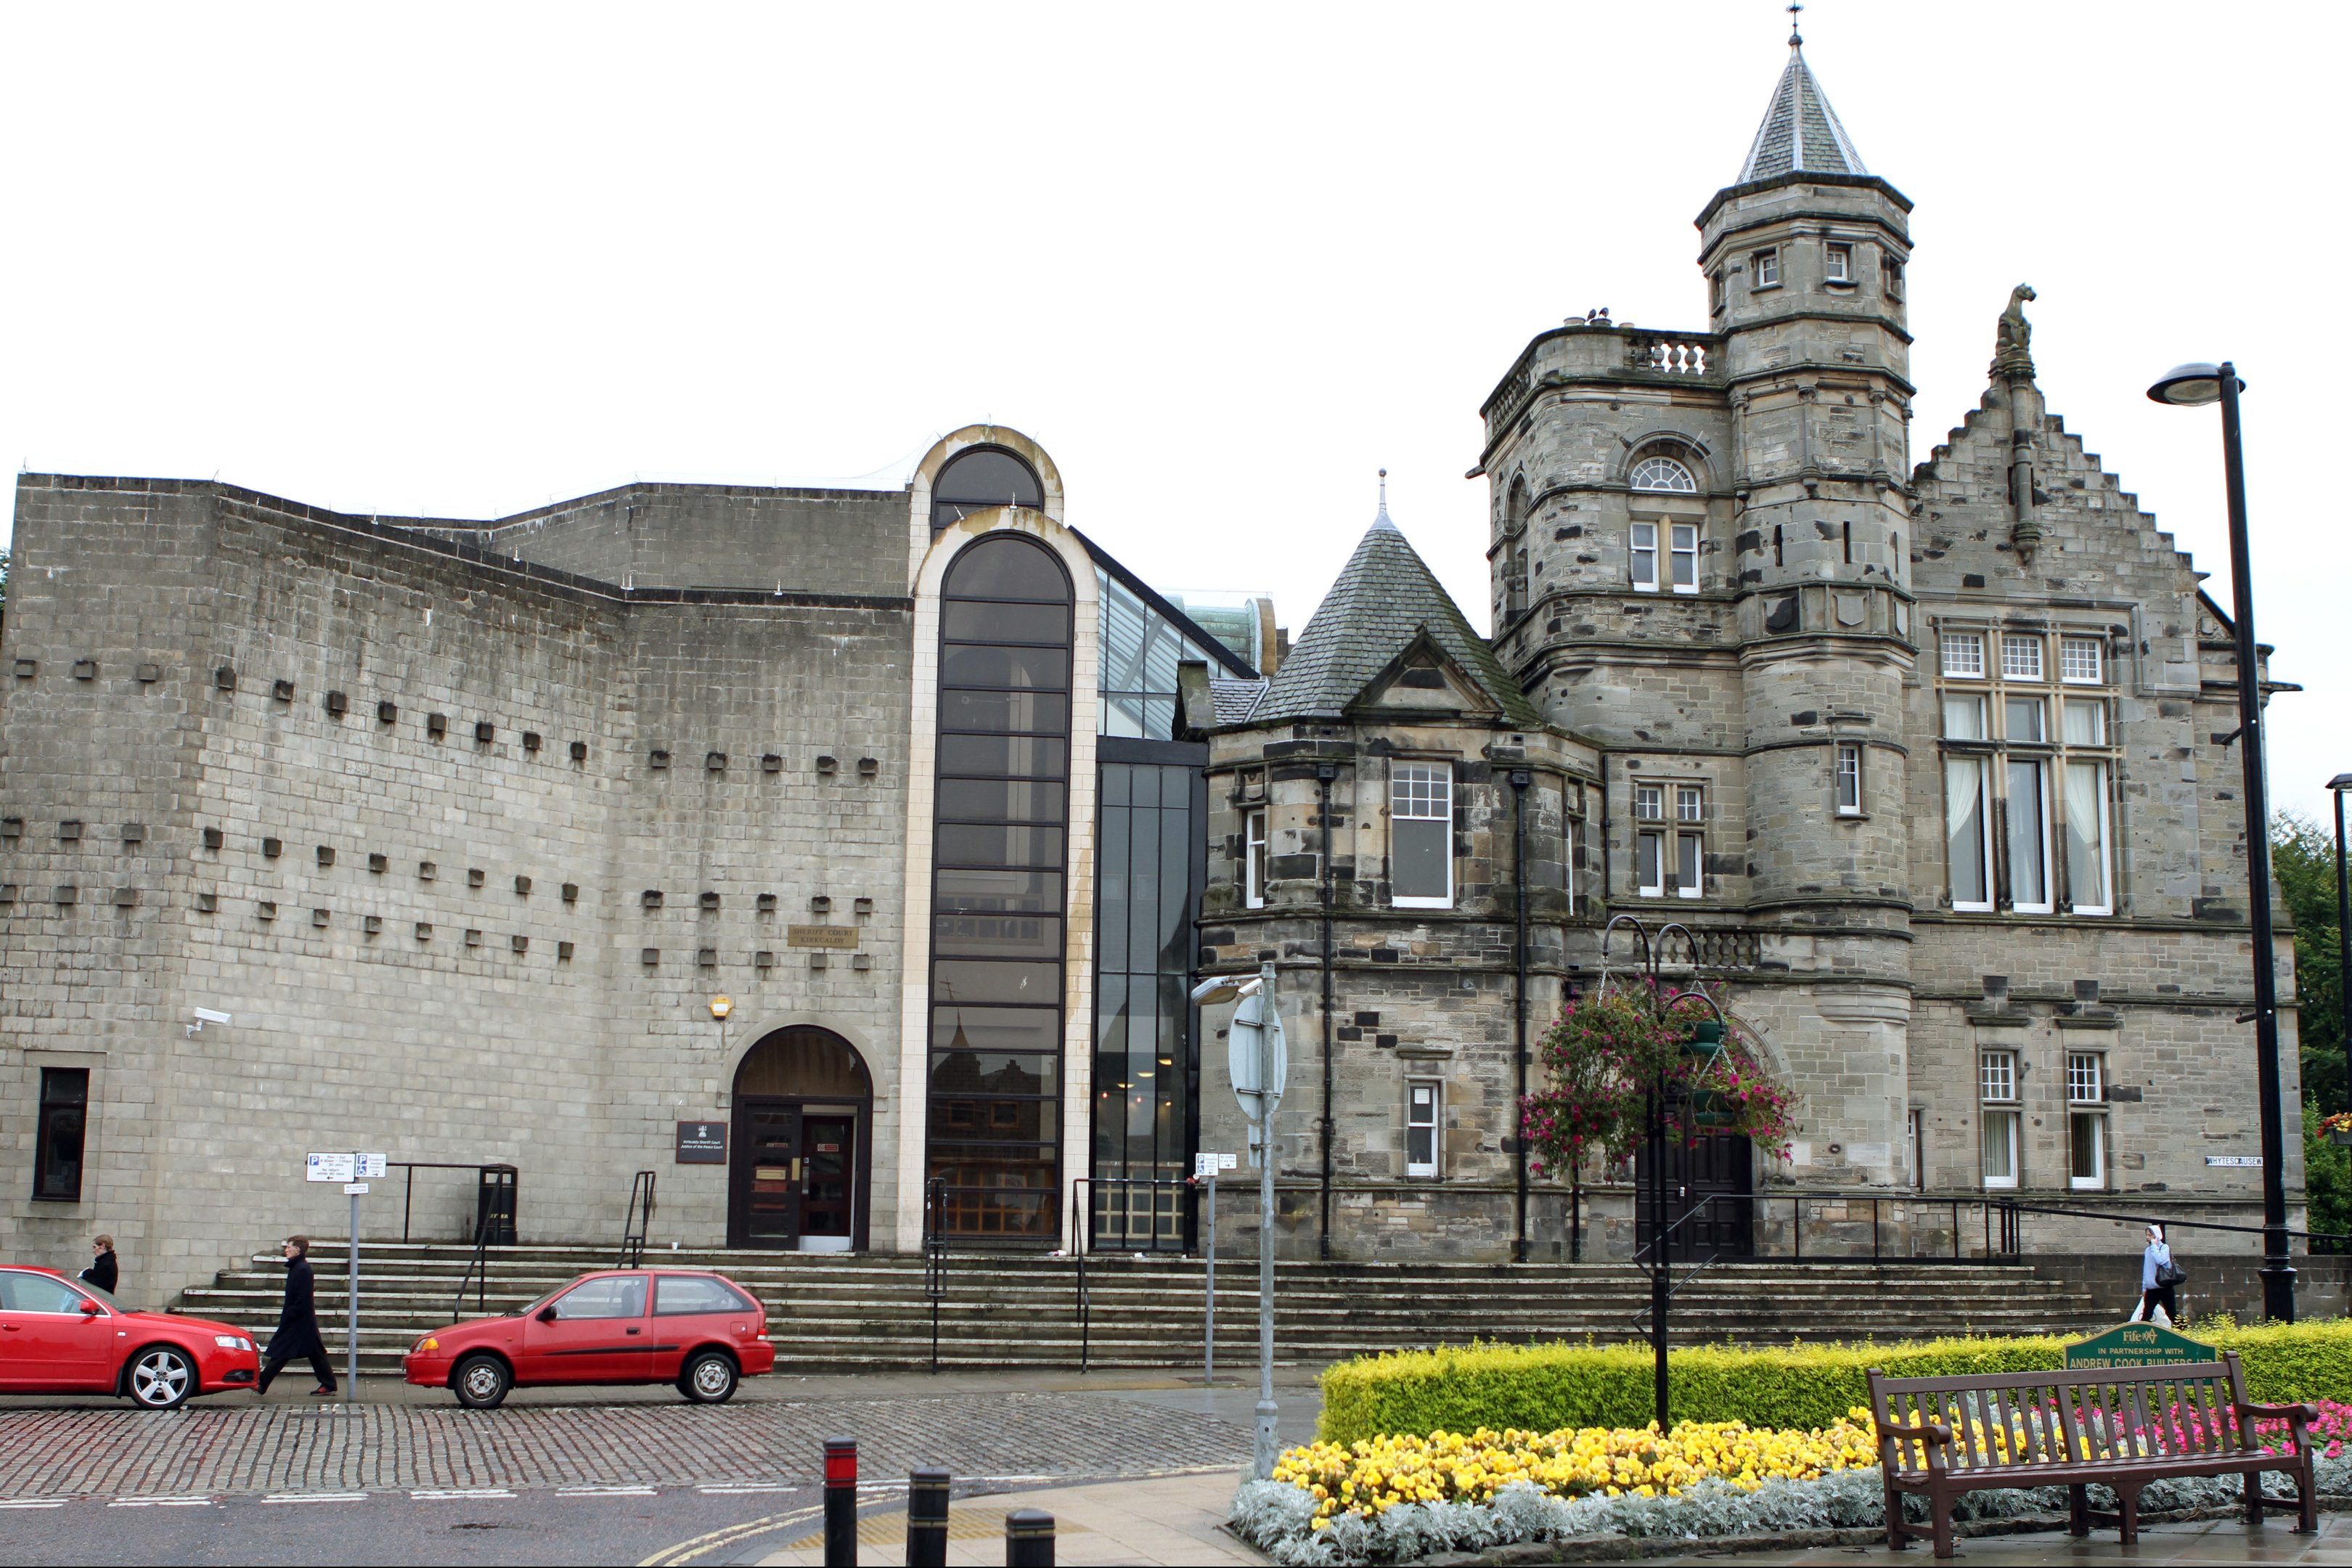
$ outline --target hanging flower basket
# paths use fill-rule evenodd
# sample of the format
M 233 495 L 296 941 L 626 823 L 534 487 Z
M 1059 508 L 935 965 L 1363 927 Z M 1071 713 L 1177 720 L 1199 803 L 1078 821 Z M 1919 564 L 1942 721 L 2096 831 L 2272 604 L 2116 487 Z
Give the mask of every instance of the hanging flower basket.
M 2328 1142 L 2338 1146 L 2352 1146 L 2352 1110 L 2329 1114 L 2318 1122 L 2317 1131 L 2326 1136 Z

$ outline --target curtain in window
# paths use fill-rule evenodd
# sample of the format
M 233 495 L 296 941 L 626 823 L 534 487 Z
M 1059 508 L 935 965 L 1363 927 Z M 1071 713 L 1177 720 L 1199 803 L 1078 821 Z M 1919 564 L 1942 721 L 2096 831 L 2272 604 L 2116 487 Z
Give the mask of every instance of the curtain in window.
M 1980 759 L 1955 757 L 1946 760 L 1948 861 L 1952 902 L 1956 905 L 1990 903 L 1990 893 L 1986 881 L 1985 827 L 1983 810 L 1983 764 Z
M 2106 795 L 2105 764 L 2094 762 L 2070 762 L 2065 769 L 2065 793 L 2067 865 L 2071 902 L 2077 909 L 2103 909 L 2112 906 L 2108 890 L 2104 825 Z
M 2046 907 L 2050 901 L 2045 850 L 2045 808 L 2042 766 L 2039 762 L 2011 761 L 2007 763 L 2008 803 L 2007 833 L 2011 901 L 2019 907 Z

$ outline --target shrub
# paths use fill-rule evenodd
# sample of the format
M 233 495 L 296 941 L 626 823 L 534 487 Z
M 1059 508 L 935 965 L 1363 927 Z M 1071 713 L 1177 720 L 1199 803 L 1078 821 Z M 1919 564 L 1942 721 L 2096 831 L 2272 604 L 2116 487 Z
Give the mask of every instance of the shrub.
M 1319 1439 L 1345 1444 L 1379 1436 L 1513 1427 L 1533 1430 L 1646 1426 L 1653 1415 L 1652 1353 L 1647 1343 L 1482 1344 L 1382 1354 L 1338 1363 L 1324 1372 Z M 2065 1339 L 2048 1336 L 2002 1339 L 1974 1337 L 1881 1344 L 1795 1343 L 1777 1347 L 1696 1346 L 1671 1352 L 1670 1412 L 1675 1421 L 1741 1421 L 1758 1428 L 1825 1428 L 1868 1398 L 1864 1371 L 1875 1366 L 1896 1377 L 2048 1370 L 2063 1366 Z M 2352 1321 L 2242 1327 L 2208 1320 L 2197 1337 L 2242 1357 L 2249 1397 L 2260 1401 L 2352 1399 Z

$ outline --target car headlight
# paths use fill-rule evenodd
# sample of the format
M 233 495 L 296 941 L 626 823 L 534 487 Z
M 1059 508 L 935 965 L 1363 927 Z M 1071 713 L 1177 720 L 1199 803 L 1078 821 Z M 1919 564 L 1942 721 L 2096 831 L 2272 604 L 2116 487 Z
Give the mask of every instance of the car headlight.
M 217 1347 L 229 1350 L 247 1350 L 251 1348 L 250 1342 L 242 1337 L 230 1335 L 215 1335 L 214 1342 Z

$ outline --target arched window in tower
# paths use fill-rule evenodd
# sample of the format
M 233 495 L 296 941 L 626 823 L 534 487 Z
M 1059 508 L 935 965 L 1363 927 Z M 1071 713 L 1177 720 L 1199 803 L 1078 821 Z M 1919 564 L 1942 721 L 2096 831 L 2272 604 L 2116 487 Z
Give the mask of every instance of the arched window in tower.
M 935 533 L 972 512 L 996 507 L 1016 506 L 1043 510 L 1043 489 L 1034 470 L 1022 458 L 1003 447 L 982 446 L 964 449 L 945 465 L 933 483 L 931 523 Z
M 1634 467 L 1630 477 L 1631 489 L 1639 491 L 1695 493 L 1698 488 L 1689 468 L 1673 458 L 1654 456 L 1643 459 Z

